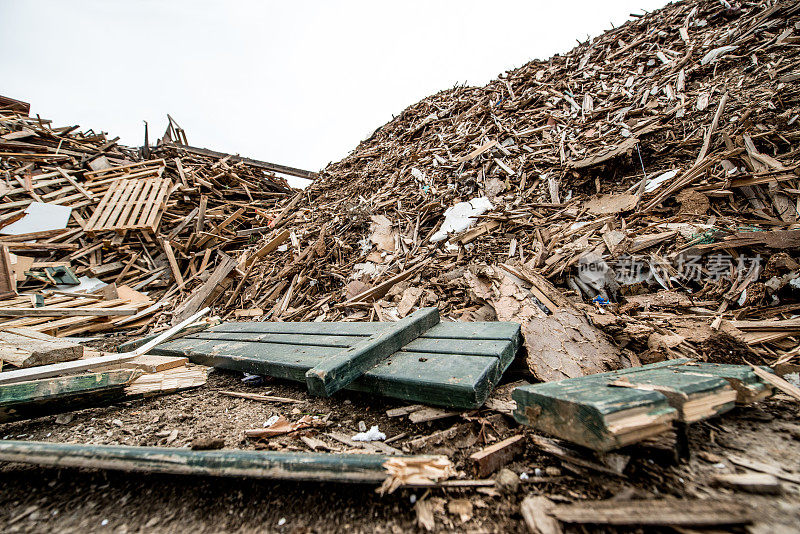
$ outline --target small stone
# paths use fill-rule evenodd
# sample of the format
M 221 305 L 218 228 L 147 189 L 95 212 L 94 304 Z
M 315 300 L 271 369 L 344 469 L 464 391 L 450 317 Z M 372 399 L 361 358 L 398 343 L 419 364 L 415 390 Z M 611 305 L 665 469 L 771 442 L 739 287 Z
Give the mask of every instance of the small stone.
M 224 439 L 218 438 L 205 438 L 201 437 L 199 438 L 195 438 L 191 443 L 191 449 L 196 450 L 215 450 L 224 448 L 225 444 Z
M 116 418 L 112 420 L 112 423 L 120 428 L 124 426 L 124 424 L 120 419 L 116 419 Z
M 366 432 L 367 428 L 365 421 L 361 420 L 359 421 L 358 422 L 358 428 L 359 432 Z
M 66 414 L 61 414 L 56 417 L 55 421 L 57 424 L 66 425 L 70 423 L 74 418 L 74 414 L 68 413 Z
M 506 468 L 500 470 L 495 479 L 495 484 L 500 491 L 506 493 L 512 493 L 516 492 L 520 484 L 520 480 L 516 473 Z

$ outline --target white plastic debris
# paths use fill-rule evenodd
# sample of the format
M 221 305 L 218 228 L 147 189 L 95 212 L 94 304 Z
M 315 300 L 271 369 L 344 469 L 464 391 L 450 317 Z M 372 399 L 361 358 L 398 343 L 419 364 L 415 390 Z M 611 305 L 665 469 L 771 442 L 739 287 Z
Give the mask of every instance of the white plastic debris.
M 351 439 L 354 441 L 382 441 L 386 439 L 386 435 L 382 432 L 379 431 L 378 425 L 373 425 L 368 431 L 355 434 Z
M 440 228 L 431 238 L 431 242 L 438 242 L 444 240 L 451 233 L 457 233 L 465 231 L 477 221 L 476 217 L 493 208 L 493 206 L 489 199 L 485 197 L 473 198 L 468 202 L 461 202 L 449 208 L 445 211 L 445 220 Z
M 527 480 L 529 479 L 529 475 L 525 472 L 524 472 L 519 475 L 520 480 Z
M 664 182 L 673 178 L 678 174 L 679 170 L 673 170 L 667 171 L 653 178 L 649 179 L 646 183 L 644 192 L 649 193 L 657 189 Z M 633 191 L 639 188 L 639 181 L 632 186 L 627 191 Z
M 798 387 L 800 387 L 800 373 L 791 373 L 784 376 L 784 378 L 790 383 Z
M 271 426 L 277 422 L 280 416 L 276 415 L 272 415 L 264 424 L 265 429 L 266 428 Z

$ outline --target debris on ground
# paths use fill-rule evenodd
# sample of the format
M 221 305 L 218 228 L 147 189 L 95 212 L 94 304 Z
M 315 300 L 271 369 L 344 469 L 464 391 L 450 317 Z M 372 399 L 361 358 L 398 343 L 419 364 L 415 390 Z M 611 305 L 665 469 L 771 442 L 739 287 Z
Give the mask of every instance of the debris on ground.
M 497 530 L 546 532 L 657 528 L 687 531 L 705 528 L 792 531 L 800 520 L 800 426 L 796 423 L 800 361 L 800 75 L 798 3 L 687 0 L 641 16 L 545 61 L 532 61 L 481 87 L 454 86 L 412 105 L 320 173 L 192 146 L 174 118 L 158 143 L 128 148 L 103 132 L 53 124 L 14 98 L 0 97 L 0 450 L 4 480 L 1 520 L 9 530 L 95 529 L 98 523 L 120 530 L 257 530 L 272 522 L 299 530 Z M 364 483 L 367 488 L 307 485 L 258 486 L 250 478 Z M 75 472 L 65 478 L 52 468 L 87 467 L 120 473 Z M 302 191 L 288 187 L 287 176 L 314 180 Z M 134 474 L 140 471 L 194 476 L 152 479 Z M 170 513 L 151 514 L 154 501 Z

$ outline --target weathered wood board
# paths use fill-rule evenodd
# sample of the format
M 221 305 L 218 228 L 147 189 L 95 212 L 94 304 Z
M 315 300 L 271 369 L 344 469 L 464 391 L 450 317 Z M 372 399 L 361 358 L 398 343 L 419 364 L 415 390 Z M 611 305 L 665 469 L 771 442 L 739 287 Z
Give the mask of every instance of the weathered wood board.
M 5 422 L 57 413 L 95 404 L 124 395 L 124 388 L 142 373 L 138 370 L 125 369 L 107 372 L 43 379 L 4 385 L 0 385 L 0 422 Z
M 569 441 L 600 451 L 612 450 L 656 435 L 669 429 L 674 421 L 689 423 L 721 414 L 733 408 L 738 400 L 745 401 L 762 398 L 772 390 L 762 383 L 748 366 L 698 363 L 683 359 L 667 361 L 640 367 L 517 388 L 511 395 L 518 405 L 513 415 L 517 421 Z
M 520 327 L 517 323 L 499 322 L 465 323 L 444 322 L 435 325 L 348 384 L 345 389 L 375 393 L 411 401 L 454 408 L 467 409 L 481 406 L 514 357 L 520 342 Z M 394 323 L 225 323 L 158 346 L 150 353 L 185 357 L 198 364 L 306 382 L 306 373 L 346 349 L 374 335 L 390 330 Z
M 80 345 L 62 338 L 58 338 L 27 328 L 7 328 L 0 332 L 0 360 L 22 368 L 74 360 L 81 358 L 85 349 Z
M 221 450 L 205 451 L 177 448 L 89 445 L 9 440 L 0 442 L 0 461 L 16 462 L 55 467 L 93 468 L 133 472 L 236 477 L 374 484 L 382 483 L 390 474 L 384 466 L 388 459 L 420 461 L 435 460 L 443 457 L 431 456 L 390 456 L 374 454 L 348 454 L 235 450 Z

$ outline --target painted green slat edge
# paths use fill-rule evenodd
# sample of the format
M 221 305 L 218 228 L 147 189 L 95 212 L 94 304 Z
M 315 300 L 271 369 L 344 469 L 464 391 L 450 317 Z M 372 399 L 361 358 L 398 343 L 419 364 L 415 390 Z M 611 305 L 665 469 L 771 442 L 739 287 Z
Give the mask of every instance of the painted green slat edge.
M 124 388 L 143 373 L 138 370 L 123 369 L 105 372 L 72 376 L 48 378 L 4 385 L 0 385 L 0 419 L 1 423 L 59 413 L 84 407 L 95 406 L 122 396 Z
M 377 333 L 349 348 L 343 350 L 321 364 L 309 370 L 306 374 L 307 389 L 311 394 L 326 397 L 344 388 L 367 371 L 438 323 L 440 319 L 438 308 L 429 307 L 420 309 L 408 316 L 393 324 L 391 328 L 383 332 Z
M 61 468 L 70 467 L 169 474 L 236 477 L 377 484 L 383 482 L 389 474 L 383 464 L 390 459 L 429 460 L 444 458 L 439 456 L 392 456 L 369 454 L 344 454 L 235 450 L 200 451 L 179 448 L 91 445 L 25 441 L 0 441 L 0 461 L 16 462 Z

